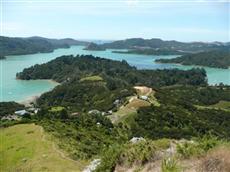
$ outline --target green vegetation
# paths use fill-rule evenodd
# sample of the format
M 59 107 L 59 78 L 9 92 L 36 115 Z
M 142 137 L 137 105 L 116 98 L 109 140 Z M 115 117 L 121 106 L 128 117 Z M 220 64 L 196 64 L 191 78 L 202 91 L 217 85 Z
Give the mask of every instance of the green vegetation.
M 229 46 L 224 44 L 225 43 L 219 43 L 218 45 L 215 43 L 211 43 L 195 42 L 187 43 L 175 41 L 174 40 L 170 41 L 166 41 L 159 39 L 153 39 L 131 38 L 132 39 L 121 40 L 103 44 L 98 46 L 103 48 L 118 49 L 130 49 L 131 53 L 133 48 L 135 53 L 145 53 L 143 54 L 149 53 L 157 53 L 164 54 L 180 52 L 183 53 L 191 53 L 205 51 L 216 50 L 220 50 L 229 48 Z
M 218 103 L 208 106 L 211 107 L 221 109 L 230 110 L 230 101 L 219 101 Z
M 184 65 L 196 65 L 221 68 L 226 68 L 226 69 L 230 67 L 230 54 L 229 49 L 225 49 L 227 50 L 223 50 L 203 52 L 195 54 L 183 55 L 185 56 L 178 57 L 171 59 L 160 59 L 156 60 L 156 62 L 165 63 L 178 63 Z
M 179 87 L 163 88 L 159 89 L 156 93 L 157 100 L 162 104 L 158 107 L 157 106 L 143 107 L 139 109 L 137 114 L 132 117 L 135 119 L 131 120 L 131 124 L 126 124 L 131 127 L 132 135 L 137 136 L 148 137 L 153 139 L 165 137 L 168 138 L 190 138 L 193 136 L 198 136 L 210 133 L 226 139 L 230 137 L 228 130 L 230 129 L 228 124 L 230 123 L 230 112 L 219 109 L 199 109 L 194 105 L 211 105 L 216 103 L 220 101 L 220 100 L 229 101 L 230 90 L 227 86 L 224 90 L 220 87 L 203 87 L 181 86 L 177 86 Z
M 50 136 L 43 132 L 42 127 L 32 124 L 21 124 L 6 128 L 1 129 L 0 135 L 1 139 L 0 150 L 0 165 L 1 171 L 29 171 L 33 172 L 42 171 L 55 171 L 59 172 L 64 171 L 82 171 L 82 170 L 87 162 L 81 161 L 74 161 L 70 159 L 66 156 L 64 152 L 60 151 L 55 144 Z
M 117 165 L 126 167 L 139 166 L 139 167 L 146 164 L 147 163 L 155 160 L 158 155 L 157 156 L 157 151 L 161 151 L 168 148 L 169 146 L 169 140 L 167 139 L 162 139 L 158 140 L 154 140 L 156 141 L 148 140 L 143 140 L 136 143 L 134 143 L 128 142 L 122 145 L 118 145 L 116 144 L 111 146 L 106 150 L 104 152 L 102 156 L 102 162 L 99 166 L 96 171 L 98 172 L 103 171 L 113 171 Z
M 5 116 L 9 115 L 14 114 L 15 111 L 24 109 L 26 107 L 23 105 L 19 104 L 15 102 L 0 102 L 0 118 L 4 116 Z
M 65 109 L 64 107 L 60 106 L 55 106 L 57 107 L 54 106 L 50 108 L 52 109 L 48 110 L 51 112 L 59 112 Z
M 119 62 L 106 59 L 96 58 L 92 56 L 62 56 L 45 64 L 37 65 L 26 69 L 22 72 L 17 74 L 17 77 L 21 79 L 54 79 L 55 81 L 62 82 L 62 84 L 58 86 L 50 92 L 43 94 L 37 101 L 40 106 L 59 106 L 68 107 L 74 111 L 85 112 L 94 109 L 100 110 L 101 111 L 116 110 L 116 106 L 112 103 L 118 99 L 123 103 L 126 97 L 134 94 L 133 85 L 137 84 L 140 85 L 145 85 L 151 87 L 157 87 L 178 84 L 201 85 L 205 85 L 207 84 L 205 79 L 206 75 L 205 71 L 201 69 L 194 69 L 187 71 L 181 71 L 176 69 L 170 70 L 138 70 L 135 68 L 128 65 L 126 61 Z M 81 82 L 87 80 L 91 82 Z
M 211 136 L 205 136 L 201 138 L 196 138 L 191 142 L 187 142 L 180 144 L 177 145 L 177 153 L 184 158 L 189 159 L 187 158 L 197 157 L 201 156 L 208 152 L 209 150 L 214 148 L 215 147 L 221 146 L 229 144 L 229 143 L 223 140 L 218 139 L 217 137 Z
M 81 82 L 88 81 L 103 81 L 103 78 L 100 76 L 96 75 L 94 76 L 90 76 L 83 78 L 80 79 Z
M 163 49 L 165 48 L 160 49 L 144 48 L 139 49 L 137 48 L 135 49 L 133 49 L 125 51 L 113 51 L 113 53 L 128 54 L 137 54 L 152 55 L 181 55 L 188 54 L 188 53 L 181 51 L 175 50 Z
M 74 117 L 68 116 L 62 119 L 59 114 L 63 112 L 55 112 L 57 113 L 47 111 L 43 111 L 38 113 L 38 119 L 37 123 L 44 127 L 45 131 L 49 132 L 56 137 L 58 141 L 58 145 L 63 149 L 67 151 L 73 159 L 88 159 L 92 158 L 101 154 L 105 148 L 107 148 L 111 145 L 116 143 L 120 143 L 124 142 L 124 138 L 118 132 L 116 128 L 114 128 L 109 119 L 100 115 L 94 114 L 95 115 L 84 114 L 80 114 Z
M 162 162 L 161 166 L 162 172 L 180 172 L 181 170 L 181 169 L 178 165 L 178 163 L 176 159 L 175 158 L 171 158 L 171 157 L 169 158 L 165 158 Z
M 106 86 L 104 82 L 100 82 L 96 81 L 98 82 L 81 82 L 73 84 L 69 84 L 58 86 L 53 90 L 44 94 L 38 99 L 37 103 L 41 106 L 45 107 L 54 106 L 60 106 L 67 107 L 73 111 L 78 112 L 87 112 L 90 110 L 96 109 L 105 112 L 110 110 L 114 110 L 117 108 L 116 107 L 113 103 L 117 98 L 123 102 L 127 96 L 129 96 L 133 94 L 133 90 L 131 89 L 123 89 L 109 90 Z
M 158 167 L 165 171 L 181 171 L 180 163 L 182 159 L 188 159 L 205 155 L 214 148 L 225 143 L 222 139 L 230 139 L 230 111 L 226 110 L 230 101 L 230 87 L 222 85 L 216 86 L 207 86 L 206 78 L 206 72 L 202 69 L 193 69 L 188 71 L 172 70 L 138 70 L 134 67 L 129 66 L 126 61 L 114 61 L 91 56 L 63 56 L 44 64 L 34 66 L 26 69 L 22 72 L 17 74 L 17 77 L 21 79 L 53 79 L 61 83 L 51 91 L 44 94 L 38 99 L 36 104 L 41 110 L 35 115 L 22 122 L 34 122 L 38 125 L 42 126 L 47 133 L 52 136 L 59 147 L 67 152 L 70 157 L 78 162 L 90 161 L 94 159 L 101 159 L 101 164 L 98 166 L 97 171 L 111 172 L 120 166 L 127 168 L 135 167 L 136 170 L 141 170 L 149 164 L 154 163 L 158 163 Z M 3 103 L 1 107 L 8 110 L 2 110 L 1 114 L 9 113 L 17 109 L 20 105 L 13 103 Z M 140 141 L 133 143 L 129 140 L 135 137 L 143 137 Z M 168 149 L 172 150 L 175 146 L 173 156 L 169 157 Z M 192 140 L 192 142 L 182 142 L 180 139 Z M 22 152 L 22 156 L 27 156 L 26 152 Z M 28 156 L 32 160 L 34 154 Z M 210 138 L 204 136 L 212 134 Z M 49 165 L 43 167 L 49 169 Z M 21 138 L 15 138 L 17 141 Z M 22 168 L 26 167 L 22 164 Z M 146 96 L 146 99 L 141 96 Z
M 167 70 L 138 70 L 134 67 L 132 67 L 125 61 L 115 61 L 92 56 L 90 55 L 75 56 L 69 55 L 71 56 L 62 56 L 42 65 L 36 65 L 29 68 L 24 69 L 23 72 L 17 74 L 17 78 L 26 80 L 33 79 L 52 79 L 58 82 L 74 84 L 82 78 L 98 75 L 101 76 L 106 83 L 107 87 L 111 90 L 127 86 L 132 86 L 136 84 L 141 85 L 152 87 L 157 87 L 178 84 L 201 85 L 205 85 L 207 84 L 205 79 L 206 73 L 204 69 L 194 69 L 186 71 L 182 71 L 177 69 Z
M 20 55 L 24 54 L 41 53 L 52 52 L 54 49 L 59 48 L 69 48 L 70 45 L 84 45 L 87 43 L 85 42 L 79 41 L 68 38 L 66 39 L 51 39 L 39 37 L 20 38 L 16 38 L 6 37 L 0 36 L 0 56 L 11 55 Z
M 154 142 L 155 141 L 146 140 L 148 141 L 139 141 L 138 143 L 132 144 L 134 143 L 129 143 L 124 146 L 123 149 L 122 153 L 120 155 L 118 162 L 118 164 L 121 164 L 131 166 L 134 164 L 137 165 L 137 164 L 141 165 L 149 161 L 153 160 L 156 153 L 156 148 Z
M 90 43 L 87 47 L 84 48 L 84 50 L 88 50 L 97 51 L 103 51 L 106 49 L 94 43 Z

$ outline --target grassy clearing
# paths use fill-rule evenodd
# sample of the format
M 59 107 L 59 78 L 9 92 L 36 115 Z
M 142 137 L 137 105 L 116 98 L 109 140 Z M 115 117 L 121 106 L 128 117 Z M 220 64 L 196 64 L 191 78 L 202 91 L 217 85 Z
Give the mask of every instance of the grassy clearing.
M 215 104 L 210 106 L 211 107 L 223 109 L 230 110 L 230 102 L 228 101 L 221 101 Z
M 133 115 L 137 113 L 137 109 L 141 107 L 151 106 L 150 105 L 150 103 L 146 101 L 135 98 L 133 100 L 126 105 L 121 107 L 119 110 L 112 115 L 108 117 L 111 119 L 113 123 L 117 123 L 121 121 L 123 121 L 128 117 Z
M 45 171 L 53 171 L 57 172 L 66 171 L 81 171 L 84 167 L 86 165 L 85 162 L 77 162 L 72 160 L 65 156 L 65 154 L 57 148 L 55 144 L 51 141 L 51 137 L 43 132 L 42 127 L 38 126 L 34 124 L 21 124 L 17 125 L 7 128 L 1 129 L 0 138 L 1 136 L 0 153 L 0 167 L 1 171 L 36 171 L 36 172 L 40 171 L 44 172 Z
M 159 107 L 160 105 L 160 104 L 155 96 L 156 92 L 156 91 L 153 90 L 151 94 L 149 96 L 149 102 L 155 106 Z
M 212 105 L 206 106 L 195 105 L 196 108 L 199 109 L 214 109 L 219 110 L 220 109 L 224 111 L 230 111 L 230 102 L 228 101 L 220 101 L 217 103 Z
M 50 110 L 50 112 L 59 112 L 65 109 L 64 107 L 60 106 L 54 106 L 56 107 L 52 107 Z
M 88 81 L 103 81 L 103 78 L 101 76 L 95 75 L 94 76 L 90 76 L 86 77 L 80 79 L 81 82 Z

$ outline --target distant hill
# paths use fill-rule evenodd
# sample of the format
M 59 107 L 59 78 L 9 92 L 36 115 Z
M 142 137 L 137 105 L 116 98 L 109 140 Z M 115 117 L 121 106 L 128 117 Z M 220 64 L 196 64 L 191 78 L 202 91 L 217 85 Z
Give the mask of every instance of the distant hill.
M 175 54 L 175 53 L 179 54 L 194 53 L 212 50 L 216 50 L 224 48 L 230 45 L 228 43 L 214 42 L 210 43 L 198 42 L 191 42 L 189 43 L 181 42 L 173 40 L 169 41 L 165 41 L 160 39 L 153 38 L 153 39 L 132 38 L 130 39 L 116 41 L 109 43 L 105 43 L 99 46 L 106 49 L 108 48 L 113 49 L 129 49 L 129 51 L 125 52 L 120 52 L 122 53 L 126 53 L 145 54 L 164 55 L 164 54 L 168 55 L 170 53 Z
M 165 63 L 178 63 L 184 65 L 196 65 L 212 67 L 223 68 L 229 68 L 230 66 L 230 53 L 229 49 L 225 49 L 227 50 L 217 50 L 206 52 L 201 52 L 201 53 L 185 55 L 183 56 L 171 59 L 160 59 L 156 60 L 156 62 Z
M 29 54 L 41 52 L 41 53 L 50 52 L 57 48 L 67 48 L 72 45 L 84 45 L 88 44 L 87 42 L 79 41 L 72 39 L 68 38 L 64 39 L 51 39 L 40 37 L 19 38 L 17 38 L 0 36 L 0 56 L 13 55 Z
M 90 43 L 84 50 L 89 50 L 98 51 L 102 51 L 106 49 L 94 43 Z
M 140 49 L 133 49 L 125 51 L 121 50 L 122 51 L 116 50 L 118 51 L 113 51 L 113 53 L 128 54 L 137 54 L 152 55 L 181 55 L 190 54 L 190 53 L 182 51 L 174 50 L 162 49 L 164 48 L 160 49 L 154 49 L 150 48 L 142 49 L 138 48 Z

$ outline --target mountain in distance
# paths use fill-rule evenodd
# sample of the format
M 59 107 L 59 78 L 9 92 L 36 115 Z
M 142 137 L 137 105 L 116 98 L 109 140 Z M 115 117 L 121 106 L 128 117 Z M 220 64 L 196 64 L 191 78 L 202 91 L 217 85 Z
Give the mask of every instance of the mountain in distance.
M 87 45 L 88 43 L 89 42 L 80 41 L 69 38 L 61 39 L 51 39 L 40 37 L 35 36 L 35 37 L 22 38 L 18 37 L 10 37 L 0 36 L 0 56 L 12 55 L 16 55 L 29 54 L 41 52 L 41 53 L 52 52 L 54 49 L 59 48 L 68 48 L 72 45 Z
M 224 48 L 229 45 L 229 43 L 215 42 L 208 43 L 202 42 L 181 42 L 173 40 L 167 41 L 163 41 L 165 40 L 155 38 L 151 39 L 135 38 L 130 38 L 132 39 L 128 39 L 116 41 L 109 43 L 105 43 L 99 46 L 103 47 L 101 48 L 110 49 L 128 49 L 128 51 L 122 51 L 118 53 L 124 53 L 145 54 L 154 54 L 158 55 L 163 54 L 170 54 L 170 51 L 172 54 L 179 53 L 177 54 L 196 53 L 206 51 L 216 50 Z

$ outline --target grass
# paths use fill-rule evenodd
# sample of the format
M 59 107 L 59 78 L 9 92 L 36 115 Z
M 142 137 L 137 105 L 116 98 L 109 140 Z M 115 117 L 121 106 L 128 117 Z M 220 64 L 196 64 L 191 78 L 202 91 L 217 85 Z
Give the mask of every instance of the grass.
M 176 159 L 172 157 L 168 157 L 170 158 L 163 159 L 161 166 L 162 172 L 180 172 L 181 170 L 181 168 L 179 167 Z
M 51 137 L 43 132 L 42 127 L 38 126 L 34 124 L 21 124 L 6 128 L 1 129 L 0 136 L 1 140 L 0 149 L 0 171 L 37 171 L 35 172 L 42 171 L 42 172 L 49 171 L 53 171 L 57 172 L 66 171 L 82 171 L 82 170 L 86 164 L 83 162 L 74 161 L 65 156 L 65 154 L 57 148 L 55 144 L 51 141 Z
M 155 106 L 159 107 L 160 105 L 160 104 L 155 96 L 155 93 L 157 92 L 153 91 L 152 92 L 149 96 L 149 102 Z
M 223 109 L 230 110 L 230 102 L 228 101 L 221 101 L 215 104 L 210 106 L 211 107 Z
M 216 110 L 220 109 L 226 111 L 230 111 L 230 101 L 220 101 L 217 103 L 212 105 L 206 106 L 195 105 L 195 107 L 197 107 L 199 109 L 218 109 Z
M 55 106 L 51 108 L 50 111 L 51 112 L 59 112 L 63 110 L 64 109 L 66 109 L 64 107 L 60 106 Z
M 80 79 L 81 82 L 88 81 L 103 81 L 103 78 L 101 76 L 95 75 L 94 76 L 90 76 L 86 77 Z
M 117 123 L 123 121 L 130 116 L 131 116 L 137 113 L 137 109 L 141 107 L 151 106 L 150 105 L 150 103 L 146 101 L 138 99 L 134 99 L 126 105 L 122 107 L 116 112 L 112 115 L 108 117 L 112 120 L 113 123 Z

